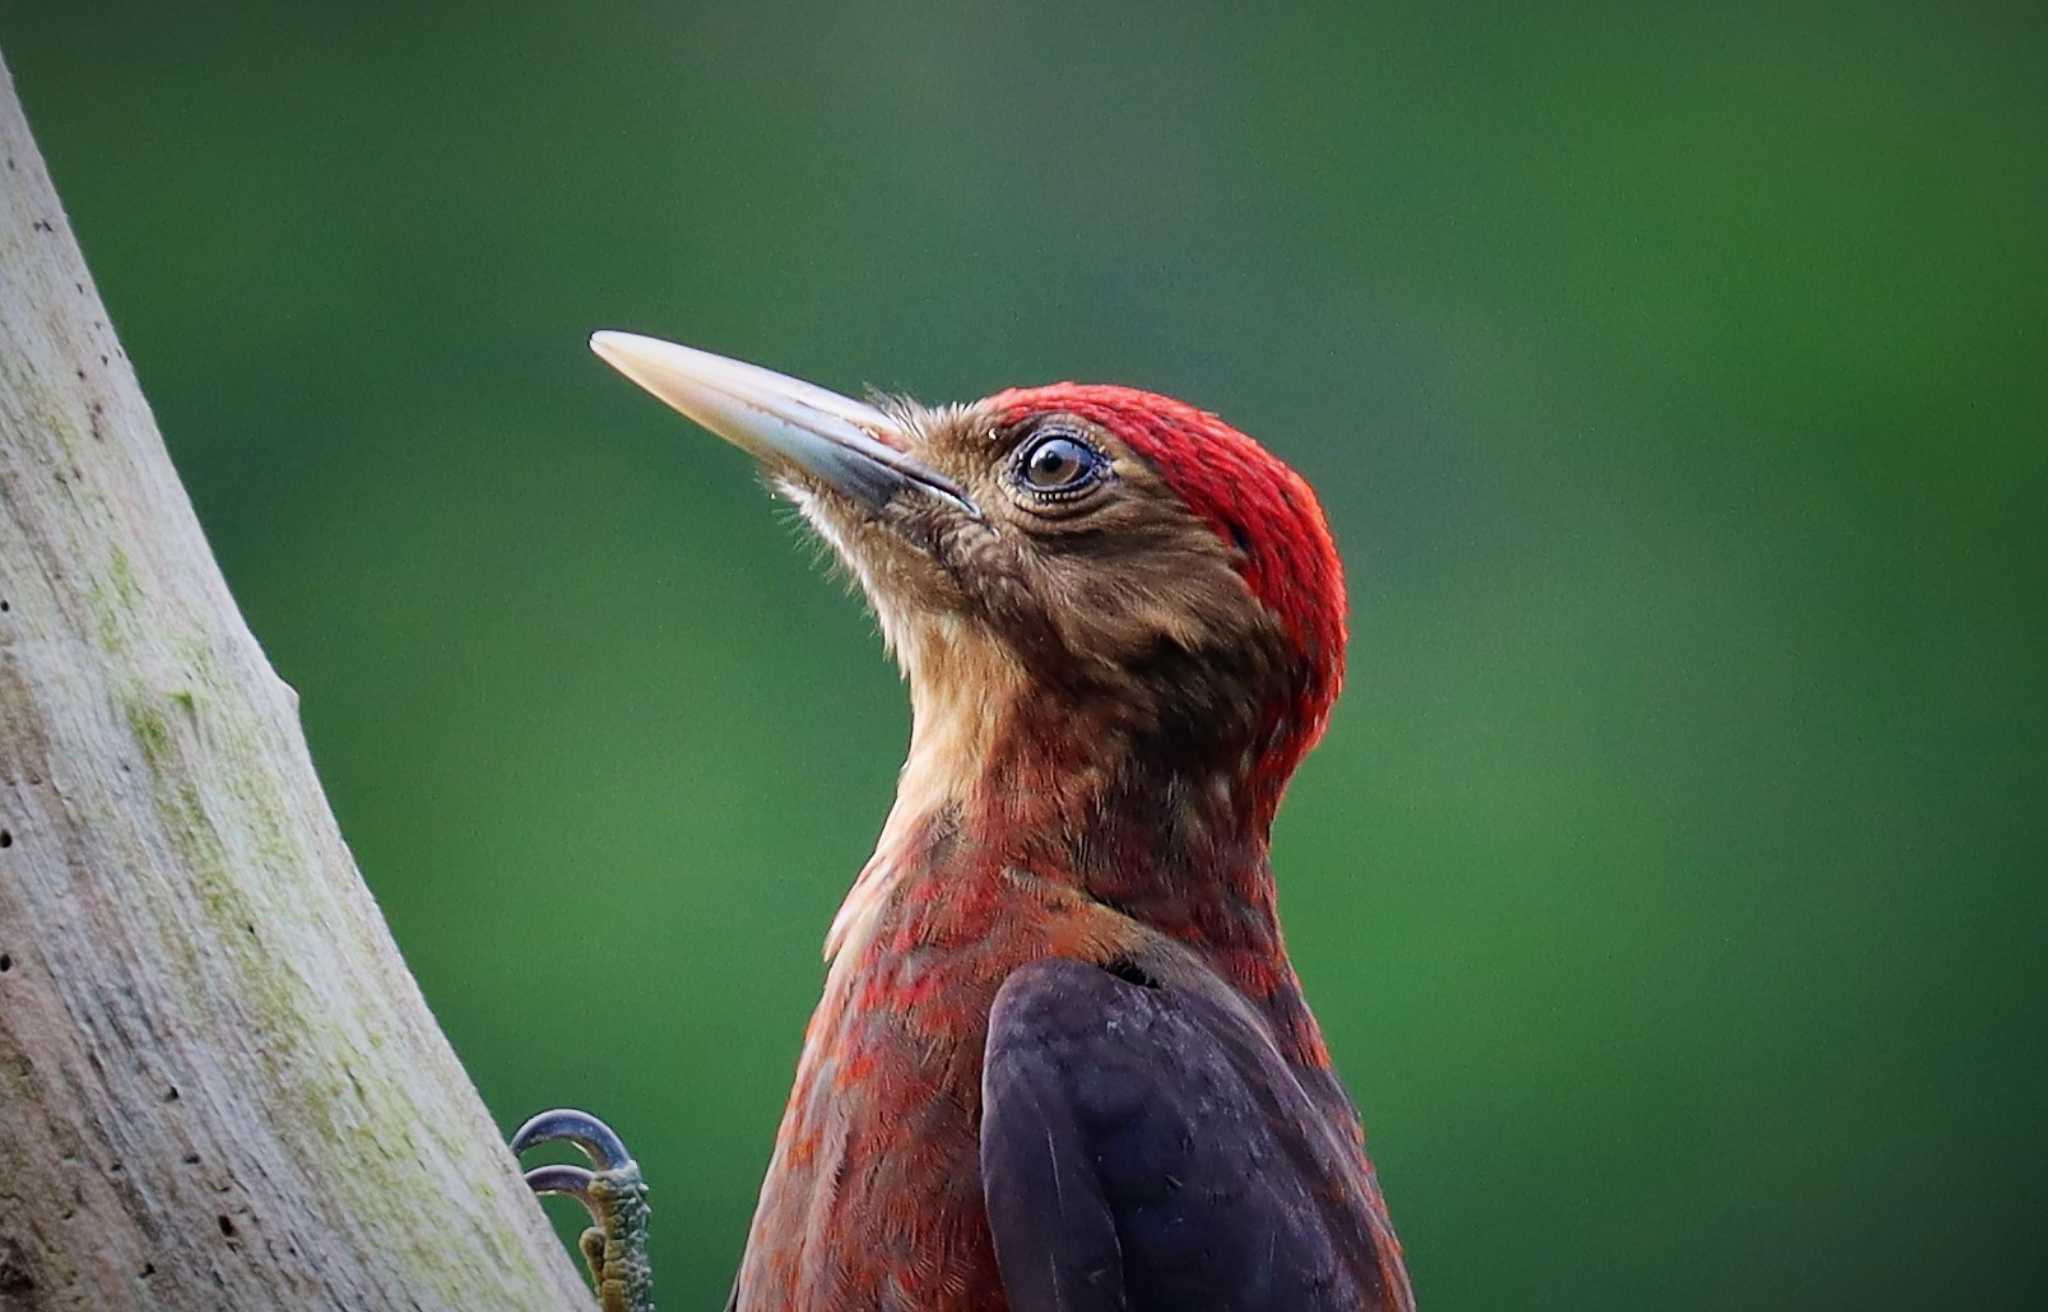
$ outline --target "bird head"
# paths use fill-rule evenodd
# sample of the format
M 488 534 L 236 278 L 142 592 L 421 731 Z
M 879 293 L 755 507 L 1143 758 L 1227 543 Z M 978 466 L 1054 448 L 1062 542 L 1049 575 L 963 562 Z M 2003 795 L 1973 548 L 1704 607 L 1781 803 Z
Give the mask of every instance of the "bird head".
M 1117 770 L 1117 759 L 1161 755 L 1241 789 L 1263 830 L 1293 769 L 1321 734 L 1342 678 L 1346 632 L 1342 570 L 1315 494 L 1289 467 L 1216 416 L 1170 398 L 1118 386 L 1063 384 L 1004 391 L 972 404 L 930 407 L 884 396 L 867 403 L 725 357 L 634 334 L 599 332 L 592 349 L 638 385 L 755 458 L 857 577 L 911 685 L 916 724 L 911 754 L 952 779 L 1019 765 L 1017 744 L 1056 744 L 1071 769 Z

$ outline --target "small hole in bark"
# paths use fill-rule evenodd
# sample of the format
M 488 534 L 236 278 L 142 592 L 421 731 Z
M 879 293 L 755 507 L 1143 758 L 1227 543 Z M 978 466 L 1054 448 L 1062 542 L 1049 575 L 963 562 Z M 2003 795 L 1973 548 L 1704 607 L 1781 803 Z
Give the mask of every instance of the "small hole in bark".
M 164 1101 L 168 1103 L 178 1101 L 180 1097 L 179 1090 L 174 1086 L 169 1086 L 164 1096 Z
M 236 1234 L 236 1227 L 230 1218 L 226 1215 L 220 1215 L 217 1219 L 219 1230 L 224 1237 L 233 1238 Z
M 5 973 L 11 970 L 13 965 L 11 955 L 4 953 L 0 953 L 0 973 Z
M 194 1152 L 183 1155 L 182 1160 L 186 1165 L 197 1165 L 201 1160 L 200 1154 Z
M 11 610 L 11 604 L 4 599 L 0 599 L 0 614 Z
M 10 830 L 0 829 L 0 849 L 11 847 L 14 841 Z
M 156 1269 L 152 1263 L 145 1263 L 138 1274 L 138 1278 L 145 1279 L 152 1277 L 155 1273 Z

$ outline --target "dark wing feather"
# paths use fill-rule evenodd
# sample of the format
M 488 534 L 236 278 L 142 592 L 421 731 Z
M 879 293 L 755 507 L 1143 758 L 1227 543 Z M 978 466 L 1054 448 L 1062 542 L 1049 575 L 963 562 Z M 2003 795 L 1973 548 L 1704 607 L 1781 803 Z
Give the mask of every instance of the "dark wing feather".
M 1194 1309 L 1273 1312 L 1406 1308 L 1408 1295 L 1377 1198 L 1365 1159 L 1335 1131 L 1243 1000 L 1209 976 L 1155 986 L 1128 981 L 1084 962 L 1037 962 L 1010 975 L 993 1006 L 986 1054 L 980 1151 L 986 1201 L 1003 1281 L 1014 1312 L 1164 1312 Z

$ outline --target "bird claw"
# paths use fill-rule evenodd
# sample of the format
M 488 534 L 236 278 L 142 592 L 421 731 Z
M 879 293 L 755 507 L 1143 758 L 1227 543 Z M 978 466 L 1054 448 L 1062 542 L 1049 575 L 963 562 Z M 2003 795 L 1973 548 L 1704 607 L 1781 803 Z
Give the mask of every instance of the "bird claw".
M 543 1143 L 567 1142 L 583 1153 L 596 1170 L 570 1165 L 545 1165 L 528 1170 L 523 1177 L 535 1194 L 572 1196 L 583 1206 L 594 1224 L 581 1234 L 579 1244 L 604 1312 L 652 1312 L 651 1271 L 646 1252 L 648 1225 L 647 1185 L 619 1136 L 595 1116 L 572 1109 L 555 1109 L 531 1117 L 513 1136 L 509 1145 L 515 1156 Z

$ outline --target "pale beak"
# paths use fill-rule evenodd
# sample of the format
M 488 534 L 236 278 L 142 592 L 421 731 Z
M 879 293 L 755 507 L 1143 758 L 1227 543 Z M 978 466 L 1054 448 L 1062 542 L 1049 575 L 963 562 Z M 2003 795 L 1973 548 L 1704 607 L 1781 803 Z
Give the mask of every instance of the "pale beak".
M 898 495 L 914 491 L 935 496 L 975 519 L 982 513 L 961 485 L 909 456 L 910 436 L 898 422 L 872 406 L 770 370 L 662 340 L 623 332 L 599 331 L 590 338 L 591 350 L 627 377 L 708 430 L 766 463 L 790 465 L 878 512 Z

